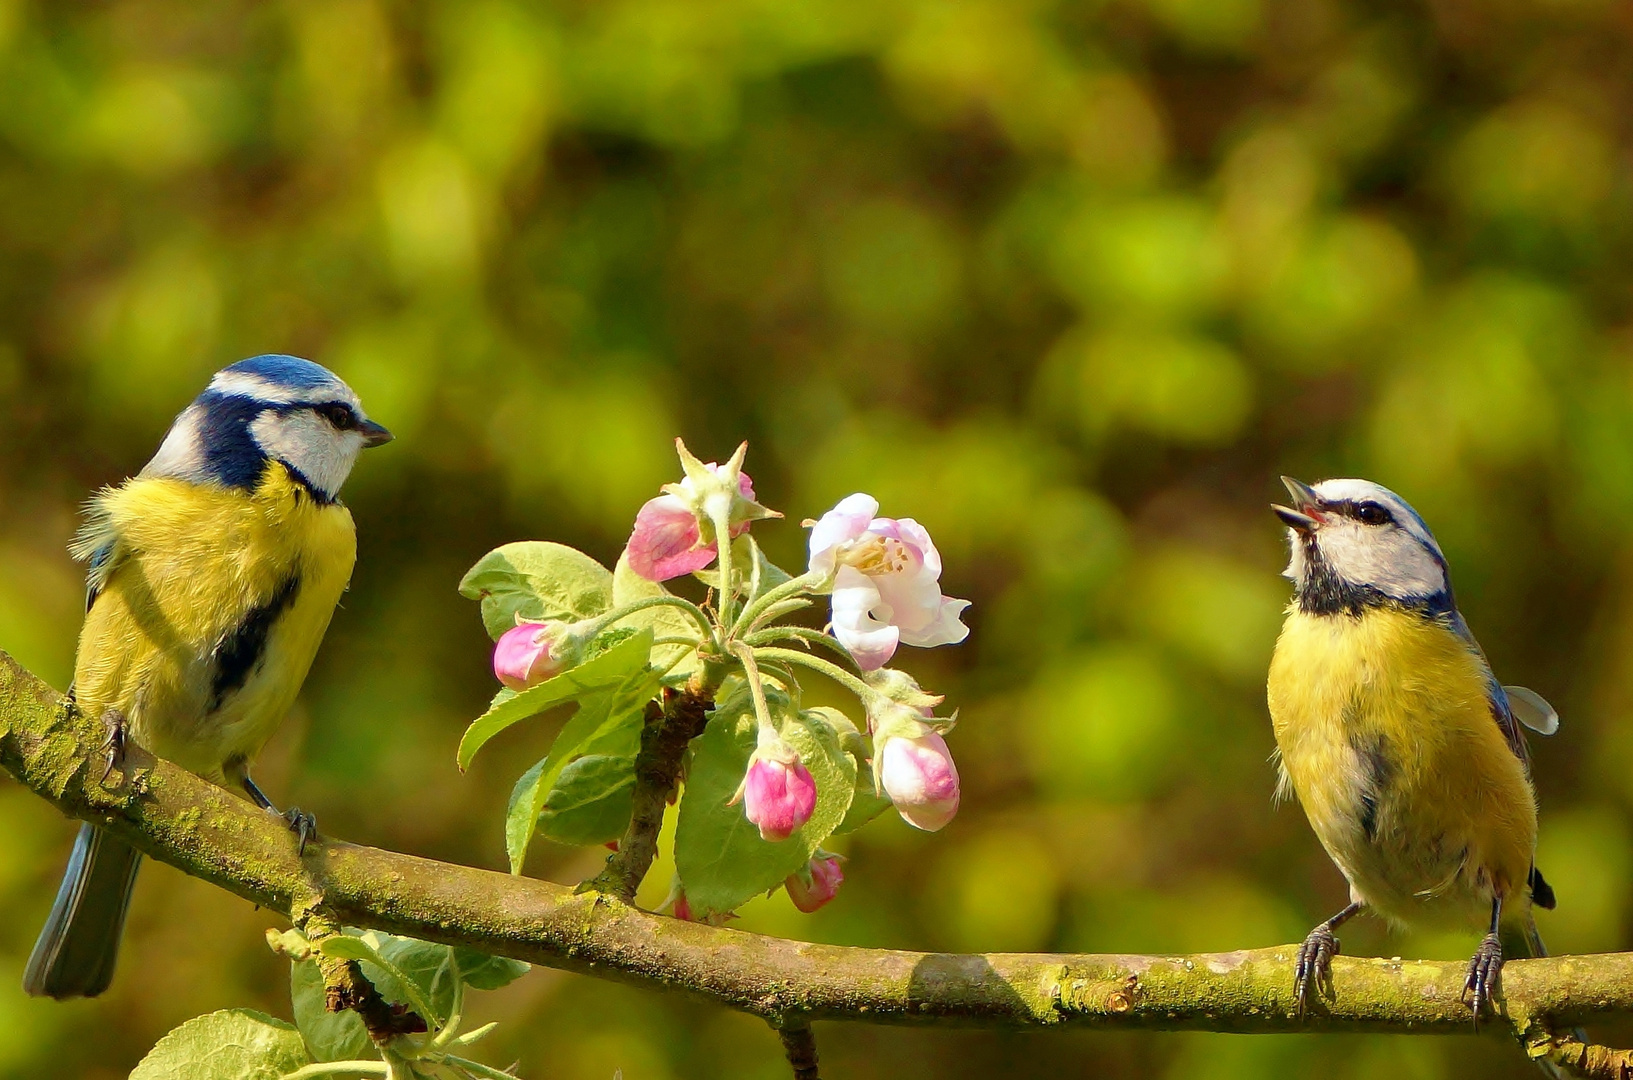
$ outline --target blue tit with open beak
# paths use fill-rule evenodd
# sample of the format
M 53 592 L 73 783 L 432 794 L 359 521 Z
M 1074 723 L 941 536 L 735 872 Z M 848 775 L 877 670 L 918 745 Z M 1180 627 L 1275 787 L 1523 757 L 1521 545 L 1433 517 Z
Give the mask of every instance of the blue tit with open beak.
M 1293 595 L 1270 667 L 1267 697 L 1281 763 L 1279 794 L 1297 797 L 1321 843 L 1349 884 L 1350 904 L 1311 931 L 1297 954 L 1295 977 L 1299 1010 L 1324 982 L 1339 944 L 1333 932 L 1353 915 L 1368 909 L 1396 924 L 1482 926 L 1488 931 L 1469 965 L 1465 989 L 1476 1023 L 1499 983 L 1505 928 L 1533 955 L 1545 955 L 1531 909 L 1554 907 L 1554 894 L 1534 865 L 1538 811 L 1522 724 L 1547 735 L 1557 729 L 1557 716 L 1544 700 L 1527 689 L 1501 686 L 1456 606 L 1444 553 L 1421 517 L 1398 495 L 1369 480 L 1333 479 L 1312 486 L 1284 477 L 1291 504 L 1272 507 L 1287 528 Z

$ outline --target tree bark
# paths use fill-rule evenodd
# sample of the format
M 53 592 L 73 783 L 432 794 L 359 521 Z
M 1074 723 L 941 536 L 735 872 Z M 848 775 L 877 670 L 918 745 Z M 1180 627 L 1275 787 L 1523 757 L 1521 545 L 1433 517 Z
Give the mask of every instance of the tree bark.
M 1021 1028 L 1083 1027 L 1272 1033 L 1306 1031 L 1468 1034 L 1471 1015 L 1461 999 L 1466 963 L 1341 957 L 1334 961 L 1332 987 L 1302 1020 L 1296 1016 L 1291 968 L 1296 946 L 1195 955 L 949 954 L 818 945 L 686 922 L 647 913 L 606 894 L 375 849 L 319 836 L 301 857 L 288 825 L 229 792 L 131 745 L 123 767 L 102 782 L 104 729 L 0 651 L 0 767 L 69 815 L 101 824 L 155 858 L 299 922 L 315 914 L 337 922 L 445 943 L 666 992 L 679 992 L 764 1018 L 783 1031 L 797 1031 L 818 1020 Z M 1633 953 L 1512 961 L 1504 969 L 1498 1006 L 1510 1029 L 1538 1055 L 1602 1076 L 1627 1060 L 1551 1033 L 1633 1009 Z

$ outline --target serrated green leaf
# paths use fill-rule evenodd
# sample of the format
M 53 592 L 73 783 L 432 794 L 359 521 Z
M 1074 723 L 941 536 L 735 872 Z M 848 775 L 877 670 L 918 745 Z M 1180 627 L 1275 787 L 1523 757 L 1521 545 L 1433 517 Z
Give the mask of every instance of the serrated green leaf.
M 297 1027 L 254 1010 L 235 1009 L 215 1012 L 189 1020 L 162 1037 L 130 1074 L 130 1080 L 276 1080 L 288 1073 L 313 1063 Z
M 504 957 L 491 956 L 471 948 L 459 947 L 455 951 L 462 979 L 467 985 L 480 990 L 492 990 L 501 988 L 530 971 L 530 965 L 524 962 Z
M 490 739 L 513 724 L 565 703 L 616 687 L 645 666 L 652 653 L 650 630 L 643 630 L 574 668 L 502 701 L 496 698 L 493 706 L 467 728 L 458 749 L 458 766 L 465 770 L 477 751 Z
M 873 820 L 892 807 L 892 803 L 875 791 L 871 770 L 867 768 L 858 768 L 852 801 L 844 818 L 833 832 L 840 834 L 852 832 Z
M 752 710 L 739 699 L 717 709 L 703 735 L 694 742 L 686 789 L 681 800 L 676 838 L 677 869 L 691 909 L 699 916 L 728 912 L 779 883 L 802 866 L 844 818 L 853 797 L 857 767 L 854 758 L 843 750 L 838 734 L 823 716 L 809 711 L 783 721 L 783 736 L 796 750 L 818 786 L 816 804 L 811 819 L 784 842 L 767 843 L 744 815 L 741 805 L 728 805 L 740 784 L 756 742 L 757 725 Z M 777 708 L 788 709 L 785 699 L 769 695 Z
M 513 790 L 506 816 L 506 844 L 513 874 L 519 874 L 548 796 L 566 767 L 581 755 L 601 753 L 632 756 L 638 744 L 647 704 L 662 686 L 655 672 L 642 668 L 627 676 L 622 685 L 582 700 L 578 711 L 560 730 L 546 758 L 521 778 Z M 650 642 L 650 631 L 643 630 L 640 635 Z
M 410 1006 L 423 1013 L 415 997 L 427 1004 L 435 1015 L 421 1017 L 434 1027 L 446 1019 L 452 1003 L 452 979 L 443 969 L 449 955 L 449 946 L 369 930 L 358 933 L 348 932 L 323 939 L 318 945 L 318 950 L 328 957 L 359 961 L 365 976 L 387 1001 Z M 413 985 L 412 991 L 404 985 L 405 980 Z
M 872 820 L 891 807 L 891 803 L 875 790 L 871 767 L 867 757 L 872 746 L 848 715 L 833 707 L 817 706 L 807 711 L 823 718 L 834 731 L 842 746 L 856 763 L 855 786 L 851 803 L 844 818 L 834 832 L 838 834 L 851 832 Z
M 436 1015 L 421 1018 L 436 1026 L 444 1022 L 451 1011 L 454 993 L 452 971 L 448 964 L 452 947 L 436 943 L 374 931 L 366 931 L 364 936 L 373 942 L 379 955 L 413 984 L 422 998 L 430 1004 Z M 365 962 L 363 971 L 389 1001 L 412 1005 L 412 996 L 401 986 L 393 972 Z
M 620 621 L 619 625 L 648 628 L 656 637 L 698 637 L 701 631 L 695 620 L 673 606 L 658 606 L 636 612 Z M 612 609 L 621 608 L 640 600 L 673 595 L 663 585 L 645 579 L 630 568 L 626 558 L 621 556 L 613 571 Z M 653 663 L 661 671 L 681 657 L 669 673 L 671 679 L 688 677 L 700 666 L 695 650 L 682 645 L 667 645 L 654 648 Z
M 360 1016 L 353 1011 L 329 1012 L 326 1006 L 326 991 L 318 964 L 312 960 L 291 963 L 291 998 L 295 1022 L 313 1059 L 318 1062 L 349 1060 L 372 1056 L 372 1044 Z
M 483 557 L 461 580 L 458 591 L 468 598 L 480 600 L 485 629 L 494 640 L 516 625 L 517 617 L 536 620 L 561 619 L 574 622 L 606 612 L 612 601 L 612 581 L 610 573 L 592 558 L 568 546 L 546 541 L 523 541 L 504 545 Z
M 634 784 L 634 755 L 593 754 L 579 757 L 566 766 L 546 798 L 538 823 L 538 831 L 546 837 L 560 843 L 576 845 L 600 844 L 620 837 L 628 826 L 632 812 Z

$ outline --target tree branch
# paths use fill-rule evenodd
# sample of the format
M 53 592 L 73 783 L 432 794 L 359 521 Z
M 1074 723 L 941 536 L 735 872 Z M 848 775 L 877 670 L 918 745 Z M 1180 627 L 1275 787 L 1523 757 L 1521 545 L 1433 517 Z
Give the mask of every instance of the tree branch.
M 666 806 L 678 790 L 684 753 L 691 739 L 702 733 L 713 705 L 712 697 L 690 686 L 680 691 L 665 689 L 661 710 L 655 702 L 650 703 L 635 764 L 635 783 L 631 822 L 603 871 L 595 878 L 581 886 L 581 890 L 592 889 L 608 893 L 627 903 L 631 902 L 657 853 L 657 843 Z
M 66 813 L 104 826 L 151 856 L 301 923 L 316 913 L 336 922 L 446 943 L 667 992 L 680 992 L 764 1018 L 781 1030 L 797 1030 L 816 1020 L 1022 1028 L 1183 1029 L 1257 1033 L 1313 1031 L 1467 1034 L 1471 1020 L 1461 997 L 1465 963 L 1338 957 L 1332 968 L 1334 992 L 1297 1019 L 1292 989 L 1293 946 L 1200 955 L 941 954 L 817 945 L 685 922 L 642 912 L 606 894 L 582 893 L 551 883 L 317 838 L 301 858 L 286 823 L 226 791 L 132 745 L 122 774 L 101 785 L 103 728 L 0 652 L 0 767 Z M 1633 953 L 1512 961 L 1504 970 L 1500 1005 L 1511 1027 L 1537 1053 L 1578 1069 L 1608 1067 L 1613 1053 L 1549 1033 L 1633 1009 Z

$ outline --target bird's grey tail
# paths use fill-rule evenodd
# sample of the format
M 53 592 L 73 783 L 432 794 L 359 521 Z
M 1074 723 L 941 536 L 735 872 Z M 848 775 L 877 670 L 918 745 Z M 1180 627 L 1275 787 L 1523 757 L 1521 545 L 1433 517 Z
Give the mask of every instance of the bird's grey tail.
M 62 998 L 98 996 L 109 986 L 113 975 L 123 927 L 141 856 L 137 850 L 99 827 L 81 825 L 58 895 L 25 969 L 23 987 L 30 995 Z

